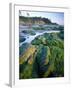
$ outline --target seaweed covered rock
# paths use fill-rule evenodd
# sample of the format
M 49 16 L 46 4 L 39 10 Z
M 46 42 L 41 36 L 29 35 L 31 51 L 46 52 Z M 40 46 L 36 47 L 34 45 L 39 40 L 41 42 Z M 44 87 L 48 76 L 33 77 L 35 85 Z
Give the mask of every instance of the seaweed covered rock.
M 20 71 L 20 79 L 24 79 L 25 77 L 25 79 L 30 78 L 41 78 L 56 77 L 63 77 L 64 75 L 64 43 L 63 39 L 60 38 L 59 34 L 55 33 L 46 33 L 42 35 L 35 38 L 28 47 L 21 55 L 19 61 L 20 65 L 19 63 L 20 67 L 19 69 Z

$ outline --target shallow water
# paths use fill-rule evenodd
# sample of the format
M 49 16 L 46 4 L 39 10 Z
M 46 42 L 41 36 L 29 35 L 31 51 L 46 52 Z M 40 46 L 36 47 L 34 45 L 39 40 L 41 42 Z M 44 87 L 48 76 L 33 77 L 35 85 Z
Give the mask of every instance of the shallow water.
M 61 31 L 57 30 L 50 30 L 49 31 L 47 30 L 48 31 L 44 30 L 41 31 L 40 29 L 39 31 L 35 31 L 36 34 L 34 35 L 25 34 L 21 32 L 20 33 L 21 36 L 27 39 L 23 42 L 20 42 L 19 47 L 20 47 L 25 43 L 31 43 L 33 39 L 34 40 L 37 36 L 42 35 L 45 33 L 59 33 Z

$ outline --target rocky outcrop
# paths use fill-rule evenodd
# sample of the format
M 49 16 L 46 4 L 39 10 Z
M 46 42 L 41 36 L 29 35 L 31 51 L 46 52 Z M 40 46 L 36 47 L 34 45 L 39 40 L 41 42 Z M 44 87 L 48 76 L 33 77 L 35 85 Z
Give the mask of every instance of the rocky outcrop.
M 19 73 L 20 71 L 19 78 L 21 79 L 36 78 L 40 78 L 55 77 L 63 77 L 64 75 L 64 45 L 63 40 L 64 39 L 60 38 L 59 34 L 53 34 L 55 33 L 50 34 L 44 33 L 46 34 L 37 37 L 33 40 L 31 44 L 28 45 L 28 48 L 27 46 L 25 51 L 25 49 L 22 49 L 26 47 L 22 47 L 21 53 L 22 52 L 24 52 L 20 55 L 19 62 Z

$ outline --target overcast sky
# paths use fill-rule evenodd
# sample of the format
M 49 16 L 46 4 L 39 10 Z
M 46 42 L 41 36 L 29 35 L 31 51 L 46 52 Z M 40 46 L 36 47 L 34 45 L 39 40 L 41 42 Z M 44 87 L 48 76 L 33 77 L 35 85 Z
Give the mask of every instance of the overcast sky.
M 57 23 L 61 25 L 64 25 L 64 13 L 62 12 L 40 12 L 28 11 L 20 11 L 20 15 L 22 16 L 26 16 L 27 17 L 29 13 L 29 17 L 44 17 L 50 19 L 53 23 Z

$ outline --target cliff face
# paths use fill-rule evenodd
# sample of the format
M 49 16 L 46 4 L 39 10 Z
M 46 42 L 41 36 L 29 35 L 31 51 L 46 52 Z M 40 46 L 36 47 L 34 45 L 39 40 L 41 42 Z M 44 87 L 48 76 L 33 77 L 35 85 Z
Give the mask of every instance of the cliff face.
M 46 24 L 51 24 L 52 23 L 51 20 L 50 20 L 47 18 L 35 17 L 27 17 L 19 16 L 19 23 L 22 24 L 26 25 L 29 24 L 43 24 L 41 25 Z

